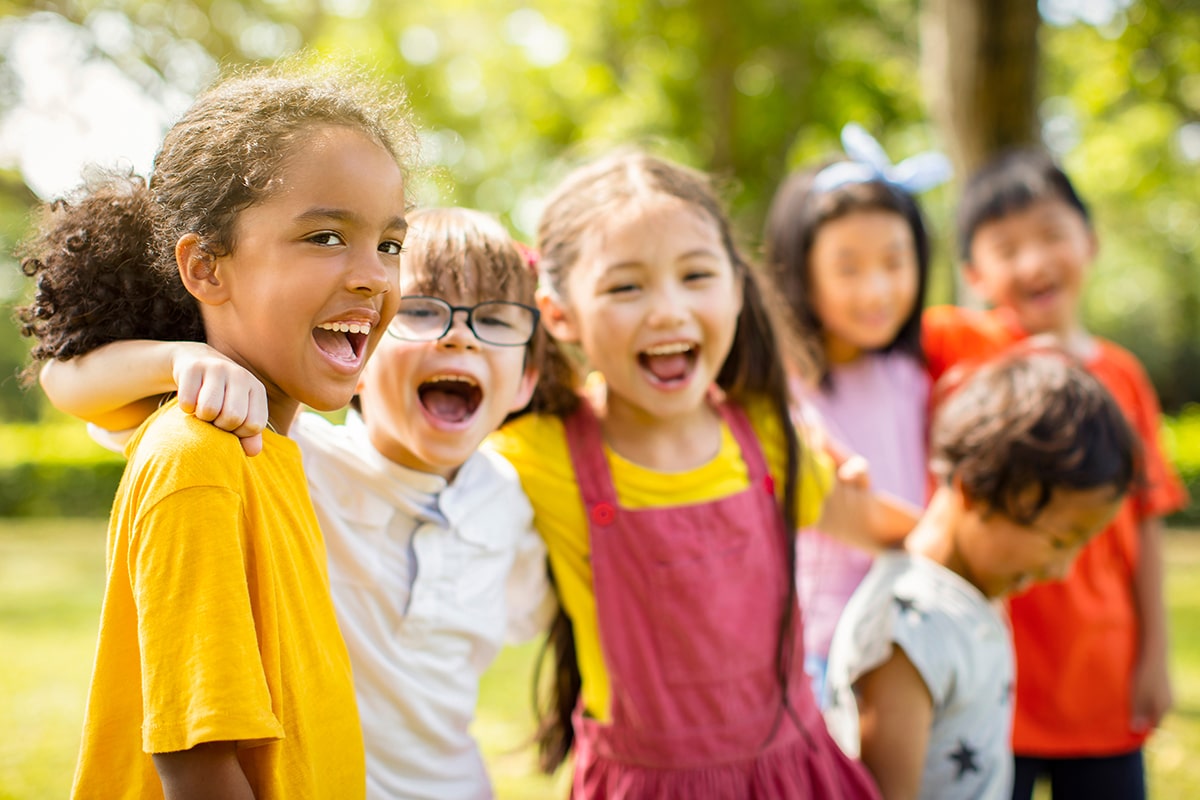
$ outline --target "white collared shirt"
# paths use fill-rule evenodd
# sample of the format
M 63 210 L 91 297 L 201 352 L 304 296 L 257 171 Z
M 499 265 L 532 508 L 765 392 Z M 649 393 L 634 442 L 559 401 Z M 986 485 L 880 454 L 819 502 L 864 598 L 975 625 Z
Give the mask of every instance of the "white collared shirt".
M 545 629 L 555 605 L 546 577 L 544 546 L 532 526 L 532 509 L 509 462 L 491 452 L 477 452 L 460 469 L 453 481 L 397 465 L 372 448 L 360 418 L 350 412 L 345 425 L 334 425 L 317 414 L 300 414 L 289 435 L 300 444 L 312 498 L 328 547 L 330 581 L 339 622 L 351 657 L 366 748 L 369 798 L 485 798 L 493 795 L 481 754 L 468 729 L 474 716 L 480 678 L 506 641 L 528 640 Z

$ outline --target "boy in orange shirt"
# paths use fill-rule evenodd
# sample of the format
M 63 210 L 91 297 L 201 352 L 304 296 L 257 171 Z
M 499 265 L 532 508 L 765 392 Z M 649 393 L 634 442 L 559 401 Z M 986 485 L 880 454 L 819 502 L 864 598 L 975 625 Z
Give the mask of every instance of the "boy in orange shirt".
M 1140 440 L 1143 485 L 1130 494 L 1110 526 L 1086 546 L 1066 580 L 1039 585 L 1009 600 L 1018 668 L 1013 743 L 1017 760 L 1013 800 L 1028 800 L 1038 775 L 1049 775 L 1054 800 L 1069 798 L 1145 798 L 1142 744 L 1173 703 L 1167 668 L 1167 636 L 1162 590 L 1162 517 L 1186 505 L 1187 496 L 1158 444 L 1159 403 L 1142 366 L 1130 352 L 1088 333 L 1081 320 L 1080 303 L 1084 277 L 1097 252 L 1097 239 L 1086 208 L 1063 171 L 1047 156 L 1035 151 L 1016 151 L 999 157 L 971 176 L 961 201 L 958 222 L 960 252 L 968 284 L 993 307 L 989 312 L 941 306 L 925 312 L 923 343 L 934 380 L 961 363 L 989 358 L 1029 335 L 1047 335 L 1077 357 L 1114 396 Z

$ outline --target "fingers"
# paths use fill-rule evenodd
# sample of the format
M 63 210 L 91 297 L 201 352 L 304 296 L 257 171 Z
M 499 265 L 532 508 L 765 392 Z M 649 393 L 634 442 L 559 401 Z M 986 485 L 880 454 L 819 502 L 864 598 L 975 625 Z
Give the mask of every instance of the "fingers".
M 856 489 L 870 489 L 868 462 L 862 457 L 857 455 L 850 455 L 837 466 L 837 477 L 840 482 Z
M 246 455 L 252 457 L 261 453 L 263 446 L 263 438 L 261 433 L 252 436 L 248 436 L 240 439 L 241 446 Z

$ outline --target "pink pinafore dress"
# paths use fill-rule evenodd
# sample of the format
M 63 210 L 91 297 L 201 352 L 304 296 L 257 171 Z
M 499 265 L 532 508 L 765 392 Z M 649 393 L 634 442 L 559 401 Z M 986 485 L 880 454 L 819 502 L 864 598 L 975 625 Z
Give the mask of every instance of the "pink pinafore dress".
M 846 757 L 828 735 L 803 672 L 802 636 L 795 632 L 788 692 L 790 711 L 785 710 L 777 673 L 778 633 L 791 578 L 785 566 L 783 520 L 759 443 L 744 412 L 726 403 L 717 405 L 739 446 L 751 480 L 747 490 L 715 501 L 667 508 L 625 509 L 618 505 L 597 418 L 586 402 L 565 423 L 568 444 L 589 521 L 591 562 L 601 644 L 611 684 L 611 723 L 602 723 L 579 710 L 575 712 L 576 754 L 572 798 L 599 798 L 712 800 L 810 798 L 825 800 L 879 798 L 874 785 L 862 765 Z

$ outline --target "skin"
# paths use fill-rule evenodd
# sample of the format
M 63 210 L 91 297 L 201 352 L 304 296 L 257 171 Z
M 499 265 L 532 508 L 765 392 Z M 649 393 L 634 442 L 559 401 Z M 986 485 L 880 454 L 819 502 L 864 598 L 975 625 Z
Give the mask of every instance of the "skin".
M 691 469 L 713 458 L 720 445 L 720 419 L 705 397 L 728 354 L 741 308 L 741 282 L 723 245 L 716 224 L 699 209 L 674 197 L 654 195 L 638 198 L 585 237 L 580 256 L 566 277 L 565 298 L 541 291 L 538 302 L 548 329 L 558 340 L 580 344 L 593 368 L 604 374 L 608 390 L 603 419 L 606 441 L 621 455 L 649 467 L 669 471 Z M 647 366 L 647 354 L 669 348 L 686 348 L 687 367 L 680 379 L 660 381 Z
M 1087 336 L 1078 315 L 1083 285 L 1088 268 L 1098 251 L 1097 239 L 1089 224 L 1076 209 L 1060 199 L 1045 199 L 979 226 L 971 241 L 969 262 L 965 266 L 964 274 L 970 287 L 993 306 L 1011 309 L 1024 329 L 1031 335 L 1052 334 L 1067 342 Z
M 386 336 L 364 371 L 360 387 L 360 401 L 369 438 L 377 450 L 397 464 L 450 479 L 506 416 L 528 404 L 536 382 L 536 371 L 525 366 L 528 348 L 496 346 L 479 341 L 467 326 L 465 313 L 456 313 L 453 326 L 442 339 L 432 342 L 410 342 Z M 467 422 L 450 424 L 440 420 L 422 404 L 419 389 L 424 381 L 447 374 L 471 379 L 481 391 L 481 402 Z M 402 286 L 405 294 L 413 293 L 418 281 L 407 276 Z M 457 297 L 443 297 L 452 305 L 472 305 L 475 301 Z
M 265 416 L 279 432 L 286 432 L 301 402 L 319 409 L 338 409 L 351 399 L 370 351 L 379 341 L 398 304 L 399 258 L 406 231 L 404 188 L 401 170 L 387 151 L 360 132 L 346 127 L 316 126 L 288 158 L 278 178 L 279 187 L 267 200 L 240 213 L 235 224 L 235 245 L 230 253 L 215 256 L 194 233 L 181 237 L 175 252 L 185 287 L 201 302 L 208 344 L 120 342 L 89 354 L 81 373 L 62 367 L 41 376 L 57 387 L 50 397 L 86 395 L 88 376 L 122 374 L 121 386 L 113 388 L 109 379 L 95 385 L 110 386 L 89 408 L 108 425 L 147 410 L 147 402 L 127 403 L 161 388 L 166 374 L 179 384 L 184 408 L 210 410 L 220 402 L 214 417 L 256 425 Z M 154 763 L 170 800 L 253 796 L 232 742 L 206 742 L 185 751 L 154 755 Z M 318 326 L 354 323 L 363 333 L 342 336 L 342 349 L 330 348 L 330 334 L 316 333 Z M 173 359 L 181 352 L 196 355 L 200 360 L 178 370 Z M 214 385 L 225 376 L 232 375 L 235 385 Z M 149 388 L 129 383 L 144 378 Z
M 233 251 L 224 255 L 209 254 L 195 234 L 184 235 L 175 249 L 185 286 L 201 303 L 208 344 L 254 374 L 266 388 L 271 425 L 284 433 L 301 403 L 324 411 L 343 407 L 353 394 L 368 354 L 379 341 L 397 306 L 400 251 L 407 231 L 402 171 L 388 152 L 360 132 L 346 127 L 324 126 L 303 137 L 279 176 L 280 188 L 264 202 L 243 211 L 237 218 Z M 342 323 L 370 329 L 346 358 L 330 354 L 316 330 L 319 326 Z
M 871 210 L 852 213 L 829 221 L 821 226 L 814 240 L 809 259 L 813 302 L 824 333 L 826 355 L 831 364 L 854 361 L 864 352 L 882 349 L 893 342 L 916 302 L 919 278 L 912 230 L 902 215 L 890 211 Z
M 1047 506 L 1030 525 L 1020 525 L 1000 512 L 972 499 L 957 482 L 939 487 L 921 520 L 906 541 L 907 550 L 924 556 L 963 577 L 988 598 L 996 598 L 1020 591 L 1036 580 L 1063 579 L 1081 548 L 1115 516 L 1124 498 L 1109 487 L 1080 490 L 1055 489 Z M 894 648 L 889 659 L 861 677 L 854 687 L 859 712 L 862 758 L 888 800 L 917 797 L 933 718 L 932 696 L 916 669 L 901 648 Z
M 1045 335 L 1085 361 L 1093 354 L 1095 345 L 1080 318 L 1080 302 L 1087 271 L 1098 252 L 1098 240 L 1088 221 L 1072 206 L 1059 198 L 1049 198 L 979 226 L 971 240 L 969 261 L 964 266 L 964 274 L 970 287 L 988 303 L 1014 312 L 1023 329 L 1033 336 Z M 1140 650 L 1134 669 L 1131 708 L 1132 726 L 1137 733 L 1156 727 L 1174 702 L 1167 665 L 1168 642 L 1163 587 L 1161 520 L 1155 517 L 1139 520 L 1140 550 L 1131 586 L 1138 615 Z

